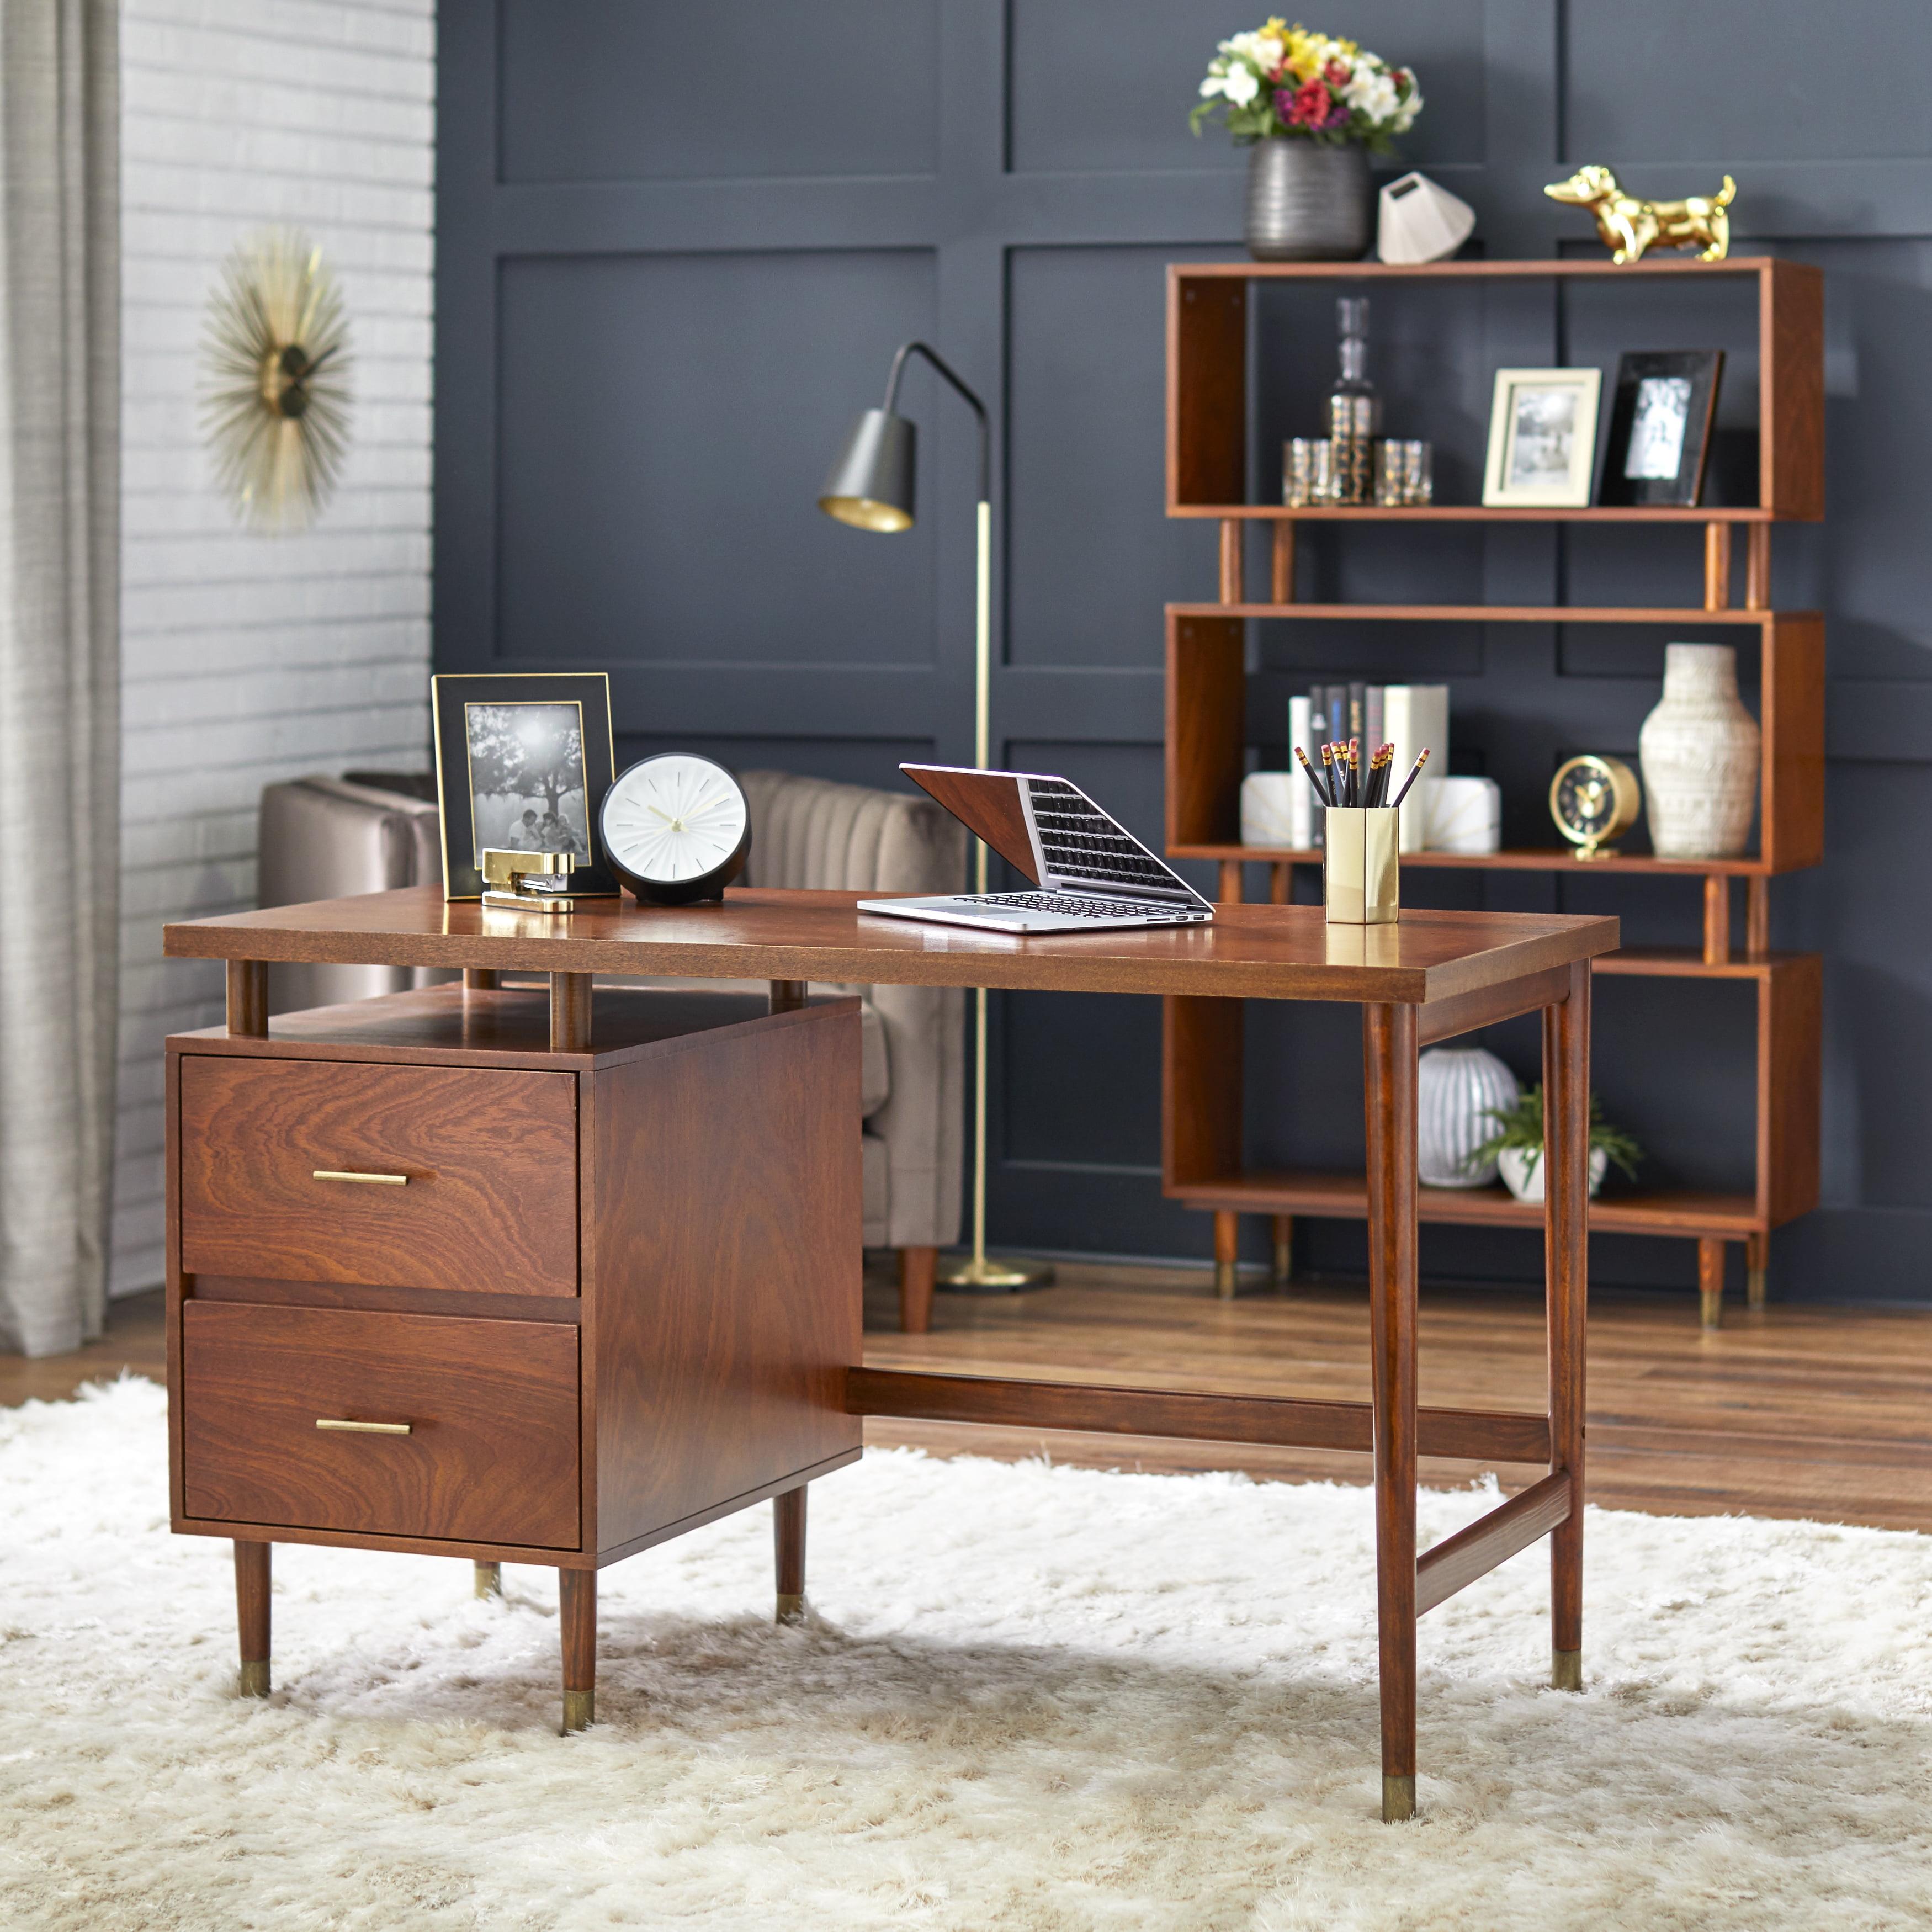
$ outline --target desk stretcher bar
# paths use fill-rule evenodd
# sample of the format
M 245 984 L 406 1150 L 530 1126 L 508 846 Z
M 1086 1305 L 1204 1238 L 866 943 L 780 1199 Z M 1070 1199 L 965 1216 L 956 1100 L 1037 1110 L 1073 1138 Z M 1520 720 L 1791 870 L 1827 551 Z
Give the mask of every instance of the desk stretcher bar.
M 1373 1448 L 1372 1405 L 1364 1402 L 1238 1396 L 864 1368 L 848 1369 L 844 1406 L 850 1414 L 1366 1452 Z M 1570 1473 L 1557 1471 L 1423 1555 L 1416 1563 L 1417 1613 L 1425 1612 L 1569 1520 L 1574 1494 Z M 1516 1412 L 1418 1408 L 1416 1416 L 1418 1454 L 1449 1457 L 1548 1463 L 1551 1450 L 1548 1418 Z

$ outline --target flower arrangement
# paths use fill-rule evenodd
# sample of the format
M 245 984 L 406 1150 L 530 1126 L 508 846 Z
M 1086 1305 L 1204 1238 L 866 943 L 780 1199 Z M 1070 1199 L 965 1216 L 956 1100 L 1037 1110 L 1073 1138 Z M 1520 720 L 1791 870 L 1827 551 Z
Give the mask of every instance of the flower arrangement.
M 1223 111 L 1227 129 L 1238 140 L 1295 136 L 1334 146 L 1358 144 L 1378 153 L 1389 152 L 1392 138 L 1411 128 L 1424 103 L 1414 71 L 1393 67 L 1350 40 L 1334 38 L 1273 18 L 1256 32 L 1238 33 L 1221 42 L 1199 90 L 1202 98 L 1190 117 L 1197 136 L 1208 118 Z

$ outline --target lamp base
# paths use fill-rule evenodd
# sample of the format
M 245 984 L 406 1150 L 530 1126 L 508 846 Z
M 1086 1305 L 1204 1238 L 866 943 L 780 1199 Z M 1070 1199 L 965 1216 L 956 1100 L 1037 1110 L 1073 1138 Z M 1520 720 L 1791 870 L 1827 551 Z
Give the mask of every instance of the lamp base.
M 977 1259 L 970 1255 L 940 1267 L 936 1275 L 937 1286 L 952 1291 L 991 1294 L 1010 1292 L 1050 1285 L 1054 1278 L 1052 1265 L 1036 1262 L 988 1256 Z

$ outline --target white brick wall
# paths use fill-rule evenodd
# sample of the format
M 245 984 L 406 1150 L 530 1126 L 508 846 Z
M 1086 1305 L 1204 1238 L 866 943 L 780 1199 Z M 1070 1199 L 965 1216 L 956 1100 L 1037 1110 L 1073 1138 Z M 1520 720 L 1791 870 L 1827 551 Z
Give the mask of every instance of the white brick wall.
M 161 924 L 254 904 L 255 804 L 265 782 L 320 770 L 427 767 L 435 0 L 124 0 L 122 14 L 124 851 L 121 1046 L 112 1290 L 130 1293 L 162 1280 L 161 1038 L 220 1017 L 220 968 L 160 958 Z M 296 536 L 266 537 L 239 528 L 213 489 L 197 427 L 198 347 L 206 299 L 234 243 L 270 223 L 303 226 L 325 250 L 343 284 L 352 330 L 356 404 L 345 478 L 315 527 Z

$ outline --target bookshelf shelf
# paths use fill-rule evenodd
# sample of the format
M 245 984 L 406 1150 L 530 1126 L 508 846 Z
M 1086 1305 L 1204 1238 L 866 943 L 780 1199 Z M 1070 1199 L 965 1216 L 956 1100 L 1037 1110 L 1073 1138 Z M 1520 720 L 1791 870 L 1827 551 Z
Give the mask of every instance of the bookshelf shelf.
M 1817 520 L 1823 513 L 1822 277 L 1811 266 L 1754 256 L 1712 265 L 1672 258 L 1620 267 L 1602 260 L 1522 262 L 1219 264 L 1174 266 L 1168 269 L 1166 507 L 1170 517 L 1220 522 L 1219 598 L 1167 605 L 1166 848 L 1169 857 L 1216 861 L 1222 900 L 1239 901 L 1246 865 L 1266 866 L 1274 900 L 1292 899 L 1295 866 L 1319 866 L 1320 851 L 1243 845 L 1238 839 L 1240 785 L 1250 761 L 1246 645 L 1252 623 L 1296 622 L 1651 625 L 1756 632 L 1762 746 L 1758 851 L 1733 858 L 1676 861 L 1637 851 L 1588 866 L 1587 876 L 1669 876 L 1703 881 L 1702 946 L 1631 949 L 1596 962 L 1605 977 L 1732 980 L 1750 985 L 1757 1008 L 1753 1191 L 1613 1191 L 1592 1206 L 1593 1229 L 1695 1238 L 1705 1322 L 1718 1319 L 1726 1243 L 1744 1242 L 1750 1298 L 1762 1300 L 1769 1232 L 1816 1204 L 1822 986 L 1816 955 L 1769 951 L 1768 880 L 1820 862 L 1823 852 L 1823 624 L 1820 614 L 1769 608 L 1771 528 L 1779 521 Z M 1753 280 L 1758 306 L 1758 502 L 1745 506 L 1520 511 L 1465 505 L 1304 508 L 1244 501 L 1248 466 L 1248 289 L 1268 280 L 1463 283 L 1532 280 Z M 1702 608 L 1298 603 L 1293 596 L 1298 525 L 1379 522 L 1658 524 L 1703 528 L 1705 573 Z M 1242 1160 L 1241 1016 L 1214 1002 L 1169 999 L 1163 1022 L 1163 1191 L 1214 1215 L 1218 1279 L 1232 1292 L 1239 1214 L 1273 1216 L 1278 1274 L 1285 1271 L 1294 1215 L 1349 1218 L 1366 1214 L 1364 1182 L 1354 1175 L 1248 1170 Z M 1502 1191 L 1421 1190 L 1424 1221 L 1540 1227 L 1543 1213 Z M 1404 868 L 1585 874 L 1568 850 L 1551 846 L 1474 855 L 1427 851 L 1403 856 Z M 1244 530 L 1257 521 L 1273 527 L 1268 598 L 1248 596 Z M 1744 946 L 1732 946 L 1731 880 L 1745 880 Z M 1732 602 L 1732 536 L 1741 524 L 1747 534 L 1742 603 Z

